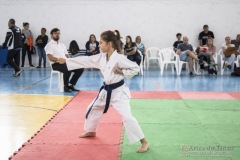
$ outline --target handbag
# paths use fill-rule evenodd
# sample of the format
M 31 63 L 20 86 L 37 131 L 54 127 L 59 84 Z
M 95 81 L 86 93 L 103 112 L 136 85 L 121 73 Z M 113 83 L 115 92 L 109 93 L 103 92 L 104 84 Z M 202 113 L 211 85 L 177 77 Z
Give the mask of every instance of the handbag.
M 35 47 L 33 45 L 32 48 L 31 54 L 36 54 L 37 52 Z
M 237 49 L 234 47 L 228 47 L 224 53 L 225 57 L 229 57 L 233 54 L 237 55 L 238 53 Z

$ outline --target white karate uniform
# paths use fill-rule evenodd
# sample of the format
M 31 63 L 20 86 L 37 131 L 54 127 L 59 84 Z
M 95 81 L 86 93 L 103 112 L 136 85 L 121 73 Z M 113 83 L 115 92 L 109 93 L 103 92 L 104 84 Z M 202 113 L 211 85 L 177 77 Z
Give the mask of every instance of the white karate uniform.
M 66 58 L 66 62 L 68 70 L 72 70 L 80 68 L 98 68 L 102 72 L 104 79 L 105 85 L 116 83 L 124 79 L 124 77 L 129 78 L 133 77 L 135 75 L 140 71 L 139 67 L 136 63 L 129 60 L 123 55 L 117 53 L 115 50 L 107 62 L 107 53 L 101 53 L 96 55 L 90 56 L 82 56 L 74 58 Z M 125 84 L 117 88 L 112 91 L 110 102 L 110 106 L 115 107 L 116 111 L 120 113 L 122 117 L 124 126 L 130 143 L 133 143 L 140 140 L 144 138 L 144 135 L 137 121 L 132 115 L 130 106 L 129 102 L 131 97 L 130 92 L 128 87 Z M 85 121 L 84 130 L 88 132 L 96 132 L 97 126 L 105 108 L 107 92 L 105 89 L 102 89 L 97 98 L 89 105 L 88 110 L 92 107 L 87 119 Z M 113 68 L 117 65 L 123 71 L 123 75 L 113 73 Z

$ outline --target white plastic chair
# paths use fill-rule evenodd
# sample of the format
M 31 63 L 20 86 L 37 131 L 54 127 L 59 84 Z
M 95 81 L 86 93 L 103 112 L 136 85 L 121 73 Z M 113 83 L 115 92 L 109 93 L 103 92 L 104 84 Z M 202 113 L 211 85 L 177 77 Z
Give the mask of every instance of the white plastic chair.
M 141 51 L 139 49 L 138 52 L 139 53 L 141 57 L 140 70 L 140 75 L 143 75 L 143 56 Z
M 157 63 L 161 63 L 159 61 L 159 56 L 158 58 L 160 51 L 160 49 L 156 47 L 151 47 L 147 49 L 146 53 L 145 62 L 148 70 L 149 66 L 150 60 L 156 60 L 159 62 Z
M 51 69 L 50 82 L 49 91 L 51 91 L 52 87 L 52 85 L 53 75 L 56 74 L 58 75 L 58 88 L 60 92 L 63 92 L 64 85 L 63 74 L 62 72 L 58 71 L 52 69 L 52 63 L 53 62 L 49 61 Z
M 218 53 L 216 51 L 214 55 L 213 54 L 214 63 L 217 64 L 218 64 Z
M 221 48 L 218 52 L 218 56 L 220 57 L 220 75 L 223 75 L 224 67 L 223 69 L 224 65 L 223 67 L 224 61 L 224 57 L 222 49 Z
M 188 71 L 189 73 L 189 66 L 188 62 L 184 61 L 182 61 L 180 60 L 180 56 L 176 53 L 174 53 L 176 58 L 176 60 L 178 63 L 178 70 L 177 75 L 180 75 L 181 73 L 183 64 L 187 65 L 186 66 L 186 68 Z
M 165 66 L 166 63 L 166 70 L 167 68 L 167 64 L 171 64 L 172 71 L 174 74 L 174 64 L 175 66 L 177 75 L 178 73 L 178 64 L 176 56 L 174 51 L 172 50 L 174 49 L 165 48 L 167 49 L 164 49 L 160 50 L 159 57 L 160 55 L 160 72 L 162 76 L 163 74 L 163 73 Z
M 218 54 L 220 57 L 220 74 L 223 75 L 224 69 L 224 65 L 225 57 L 221 48 L 218 52 Z M 236 64 L 236 67 L 239 67 L 240 54 L 239 56 L 238 54 L 235 60 L 235 61 L 232 65 L 232 72 L 234 68 L 234 63 Z
M 178 71 L 178 75 L 182 74 L 181 73 L 183 64 L 187 65 L 186 66 L 187 71 L 188 73 L 190 69 L 189 68 L 189 62 L 183 61 L 181 61 L 179 55 L 175 53 L 178 63 L 178 68 L 179 66 Z M 193 66 L 193 71 L 196 75 L 200 75 L 199 74 L 196 70 L 195 64 L 196 66 L 196 62 L 197 61 L 193 60 L 194 65 Z
M 236 65 L 236 67 L 240 67 L 240 55 L 237 55 L 237 57 L 235 61 Z
M 178 71 L 178 75 L 180 75 L 182 70 L 182 65 L 185 64 L 186 64 L 186 68 L 189 73 L 189 62 L 183 61 L 181 61 L 179 55 L 175 53 L 177 60 L 179 63 L 178 62 L 179 66 Z M 193 58 L 193 65 L 194 63 L 193 67 L 193 71 L 196 75 L 200 75 L 199 74 L 196 70 L 196 62 Z M 193 47 L 193 51 L 196 55 L 195 51 L 196 49 L 196 47 Z

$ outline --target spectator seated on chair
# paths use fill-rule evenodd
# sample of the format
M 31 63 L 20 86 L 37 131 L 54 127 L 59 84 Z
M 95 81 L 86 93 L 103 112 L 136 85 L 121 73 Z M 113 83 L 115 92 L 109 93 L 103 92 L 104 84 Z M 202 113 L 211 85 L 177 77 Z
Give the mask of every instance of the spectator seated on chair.
M 127 36 L 126 38 L 126 42 L 124 50 L 124 54 L 126 55 L 129 60 L 134 61 L 140 66 L 141 61 L 141 57 L 137 50 L 137 48 L 136 43 L 132 42 L 132 40 L 131 36 Z
M 74 40 L 73 39 L 70 43 L 69 47 L 70 57 L 76 57 L 80 55 L 80 53 L 79 55 L 80 49 L 77 42 Z
M 190 62 L 189 63 L 189 69 L 190 73 L 189 73 L 192 77 L 194 76 L 193 71 L 194 62 L 193 60 L 199 61 L 199 60 L 194 51 L 192 45 L 188 43 L 188 37 L 184 36 L 186 37 L 183 37 L 183 43 L 178 45 L 177 54 L 179 55 L 180 61 Z
M 184 42 L 181 40 L 182 36 L 182 34 L 181 33 L 177 33 L 176 35 L 177 39 L 178 40 L 174 42 L 173 47 L 174 52 L 178 51 L 177 50 L 178 45 Z
M 174 42 L 173 47 L 174 52 L 178 51 L 177 50 L 178 45 L 184 42 L 180 39 L 182 39 L 182 34 L 181 33 L 177 33 L 176 35 L 177 41 Z M 186 64 L 184 63 L 182 67 L 183 70 L 187 69 L 186 68 Z
M 213 41 L 210 37 L 207 41 L 207 44 L 202 47 L 201 46 L 196 49 L 196 53 L 197 53 L 199 60 L 200 58 L 199 62 L 200 68 L 203 72 L 203 70 L 208 70 L 209 72 L 209 74 L 213 74 L 217 75 L 217 71 L 215 66 L 215 62 L 213 57 L 216 53 L 216 47 L 213 43 Z
M 143 56 L 143 62 L 144 62 L 146 54 L 146 50 L 145 46 L 141 41 L 141 37 L 139 36 L 137 36 L 135 40 L 136 46 L 137 46 L 137 50 L 141 51 L 141 52 Z
M 225 39 L 225 43 L 222 44 L 222 48 L 224 59 L 225 63 L 224 61 L 224 67 L 223 65 L 224 69 L 226 67 L 230 69 L 232 69 L 232 67 L 235 61 L 236 55 L 237 54 L 239 53 L 237 51 L 234 44 L 231 44 L 231 39 L 228 35 Z
M 89 40 L 86 44 L 85 46 L 88 52 L 88 54 L 89 56 L 94 55 L 100 53 L 99 48 L 99 43 L 100 42 L 96 41 L 96 38 L 94 34 L 91 34 L 89 38 Z
M 52 38 L 50 42 L 46 45 L 45 50 L 49 60 L 52 64 L 52 69 L 55 70 L 59 71 L 63 73 L 64 89 L 65 92 L 78 91 L 80 91 L 79 90 L 75 88 L 75 86 L 78 80 L 82 74 L 84 69 L 77 69 L 69 71 L 66 65 L 67 64 L 60 64 L 59 61 L 60 58 L 70 58 L 70 57 L 67 51 L 66 47 L 63 43 L 59 42 L 60 36 L 60 30 L 57 28 L 53 28 L 50 33 Z M 74 73 L 72 77 L 71 76 L 71 75 L 72 71 Z M 70 76 L 71 78 L 71 79 L 69 82 Z

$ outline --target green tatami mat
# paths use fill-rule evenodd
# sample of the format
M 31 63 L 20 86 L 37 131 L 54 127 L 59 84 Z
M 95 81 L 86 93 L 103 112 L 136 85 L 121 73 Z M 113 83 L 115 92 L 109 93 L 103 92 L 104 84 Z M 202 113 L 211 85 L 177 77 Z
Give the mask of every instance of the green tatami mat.
M 196 110 L 229 110 L 240 111 L 240 100 L 168 100 L 150 99 L 131 99 L 131 102 L 132 110 L 135 109 L 145 109 L 143 110 L 152 109 L 171 110 L 171 109 L 176 110 L 183 110 L 191 108 L 191 109 Z
M 169 110 L 151 109 L 144 110 L 142 109 L 136 109 L 132 110 L 132 113 L 141 125 L 141 123 L 160 124 L 179 124 L 177 123 L 184 124 L 188 124 L 186 123 L 193 124 L 199 124 L 200 122 L 198 118 L 195 114 L 190 111 L 192 110 Z
M 194 110 L 229 110 L 240 111 L 240 100 L 184 100 L 184 102 L 187 106 L 188 107 Z
M 210 134 L 212 134 L 215 138 L 219 144 L 225 145 L 240 146 L 240 125 L 236 125 L 224 124 L 222 125 L 206 125 L 206 127 Z
M 144 111 L 149 109 L 153 109 L 170 110 L 184 110 L 188 109 L 184 101 L 182 100 L 167 100 L 149 99 L 131 99 L 131 104 L 132 110 L 137 109 L 144 109 Z
M 131 99 L 132 112 L 138 121 L 150 145 L 149 151 L 145 153 L 136 153 L 137 148 L 139 147 L 140 143 L 133 144 L 129 144 L 126 134 L 124 136 L 124 141 L 122 151 L 122 160 L 192 160 L 231 160 L 240 160 L 240 101 L 236 100 L 167 100 Z
M 148 151 L 144 153 L 136 153 L 136 149 L 140 146 L 135 144 L 129 146 L 125 146 L 123 147 L 128 149 L 123 149 L 122 160 L 239 160 L 240 154 L 240 148 L 234 147 L 233 151 L 224 152 L 220 151 L 203 152 L 199 151 L 193 151 L 192 152 L 191 147 L 198 147 L 196 146 L 188 146 L 189 150 L 190 151 L 186 151 L 182 150 L 182 146 L 163 146 L 165 145 L 159 146 L 153 146 L 151 145 Z M 214 147 L 219 147 L 215 145 Z M 208 148 L 208 146 L 205 147 Z

